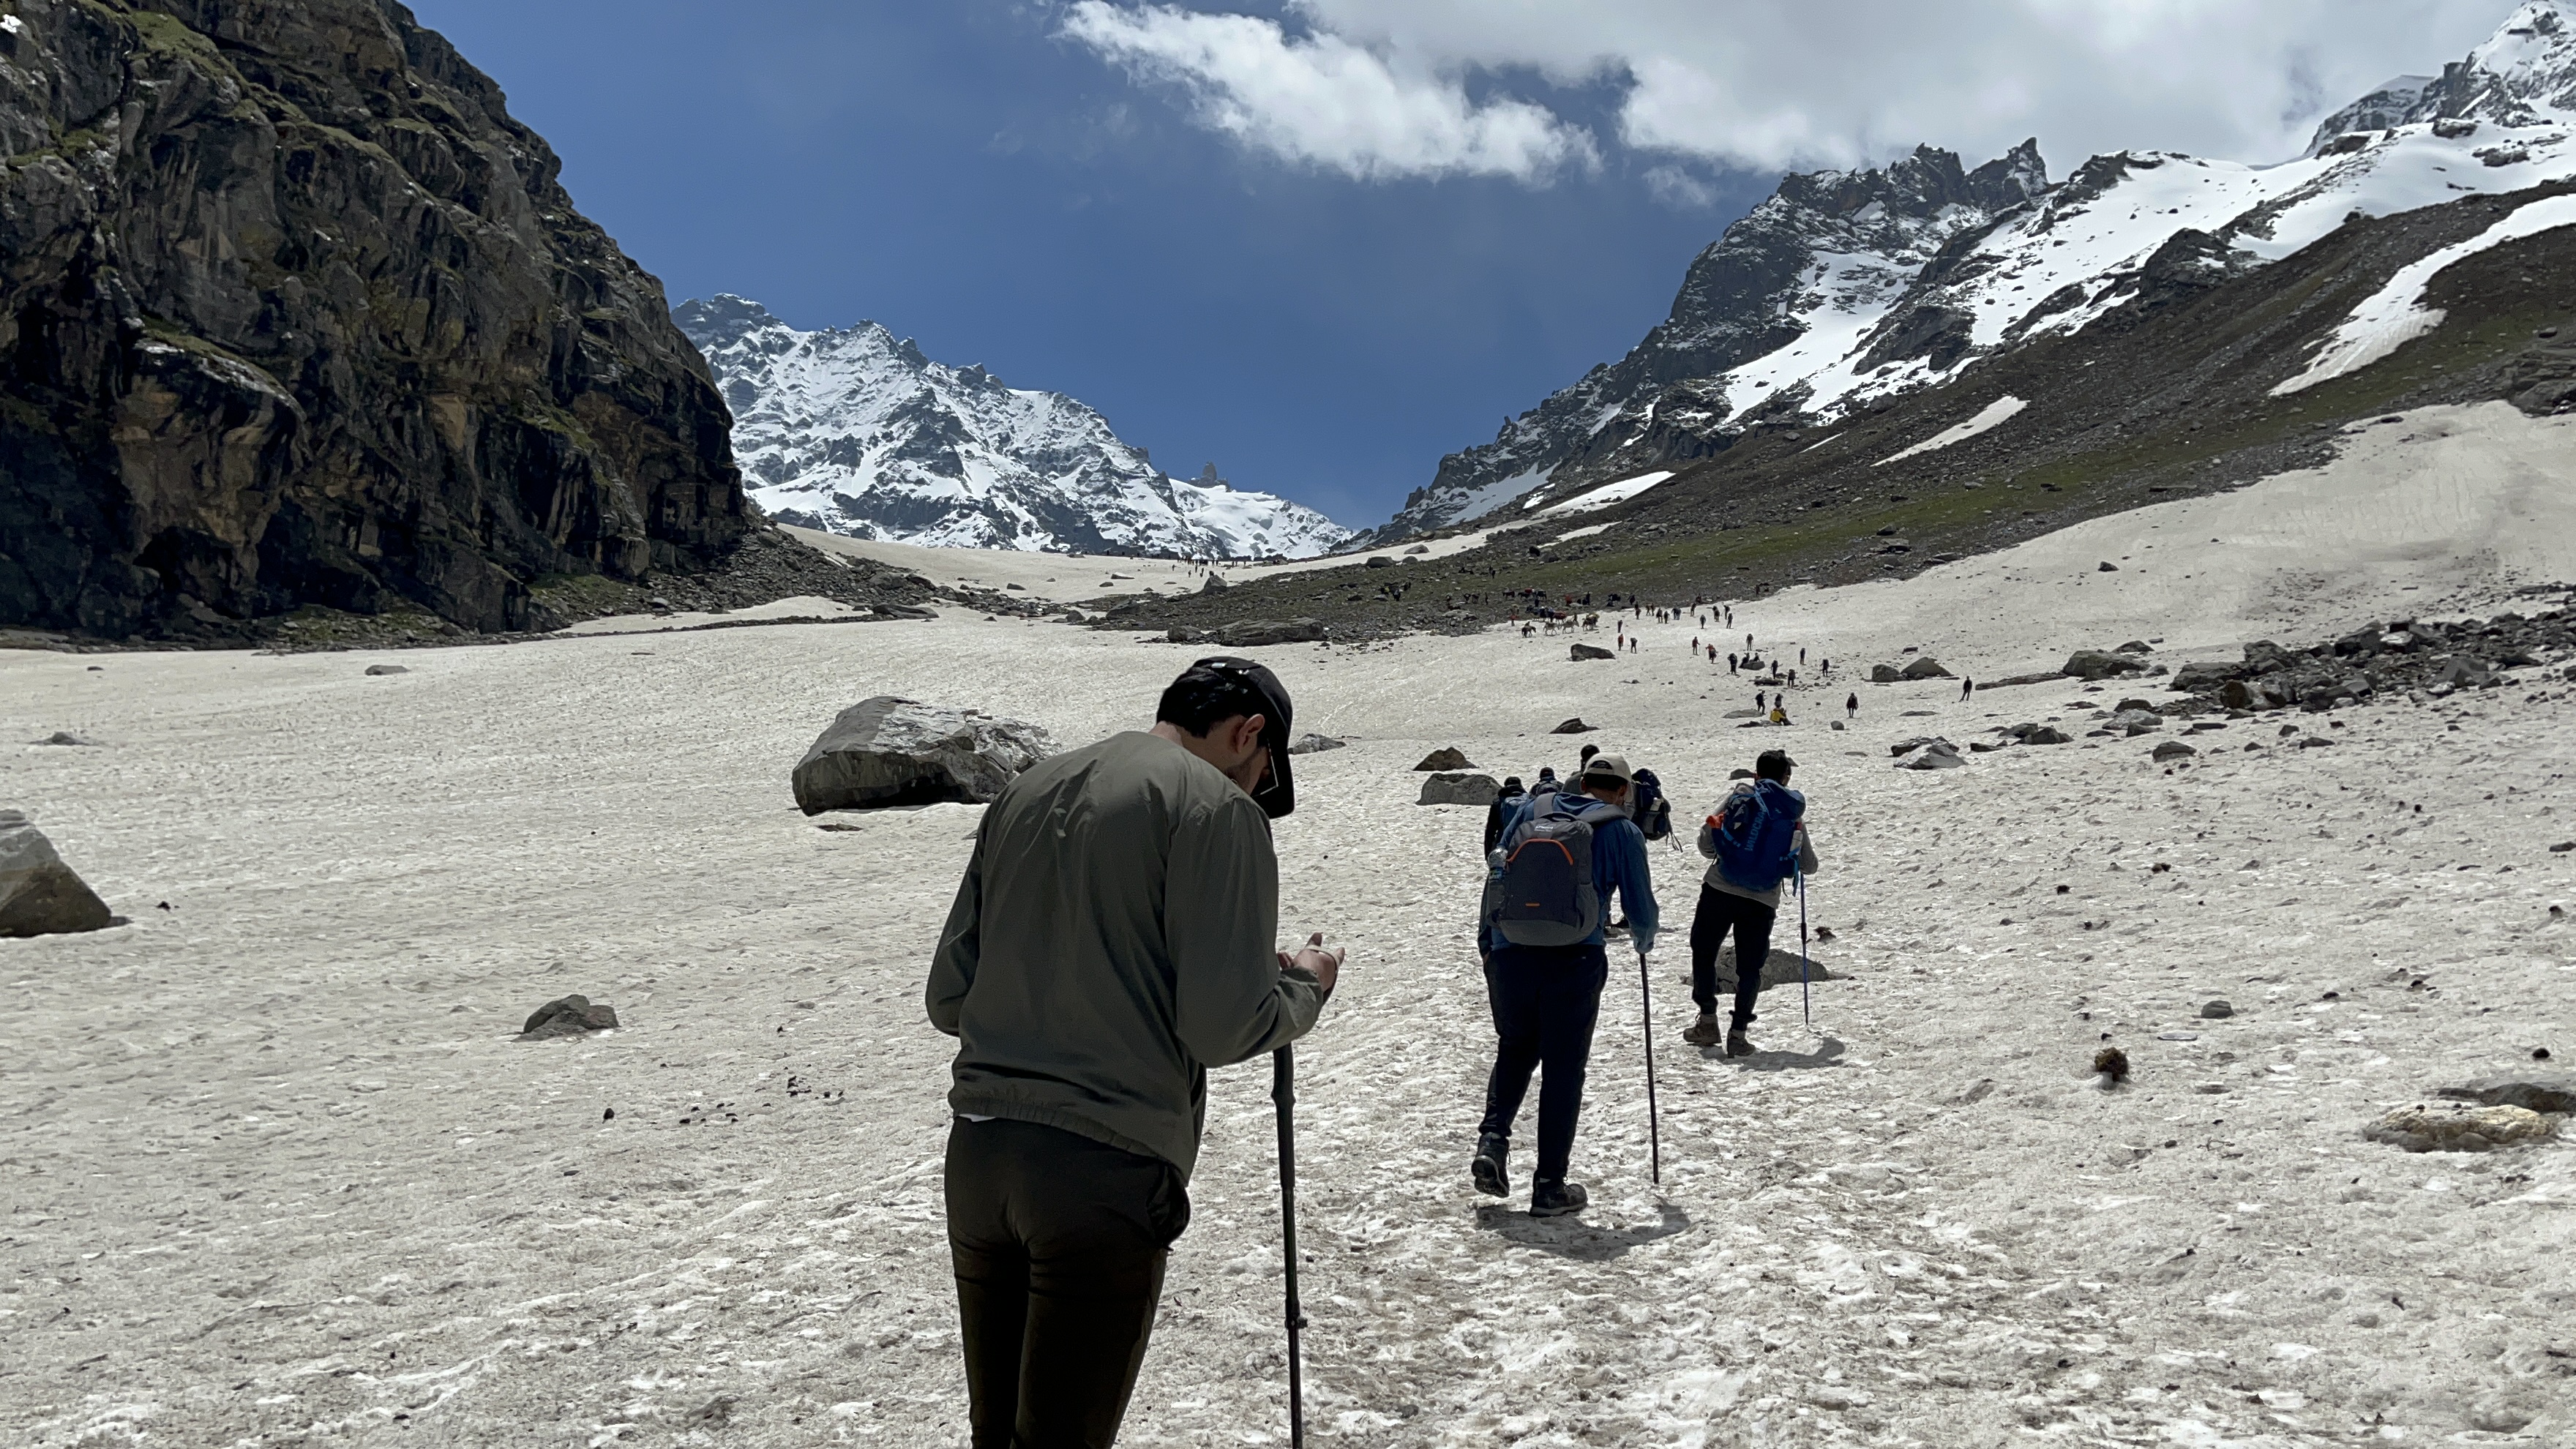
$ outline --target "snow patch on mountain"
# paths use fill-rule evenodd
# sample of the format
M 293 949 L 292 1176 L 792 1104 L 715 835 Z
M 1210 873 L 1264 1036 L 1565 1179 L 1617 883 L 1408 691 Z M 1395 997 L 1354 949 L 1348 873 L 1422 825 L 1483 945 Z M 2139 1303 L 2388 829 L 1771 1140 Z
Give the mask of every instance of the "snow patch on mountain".
M 1350 537 L 1321 513 L 1270 494 L 1233 490 L 1209 466 L 1197 479 L 1176 479 L 1157 468 L 1144 450 L 1120 440 L 1099 413 L 1062 393 L 1009 388 L 979 367 L 947 367 L 876 323 L 812 332 L 792 328 L 755 302 L 724 294 L 675 307 L 674 319 L 705 355 L 734 415 L 734 452 L 755 501 L 780 521 L 860 538 L 936 546 L 1236 559 L 1315 556 Z
M 2011 395 L 1996 400 L 1969 420 L 1880 460 L 1876 467 L 1945 448 L 1983 434 L 2020 414 L 2029 405 L 2025 400 Z
M 2403 76 L 2326 120 L 2305 157 L 2269 167 L 2143 150 L 2094 157 L 2061 182 L 2051 182 L 2035 141 L 1971 172 L 1954 155 L 1928 148 L 1880 170 L 1794 175 L 1694 262 L 1668 318 L 1617 364 L 1604 365 L 1505 426 L 1494 441 L 1444 458 L 1435 480 L 1371 537 L 1382 543 L 1487 515 L 1523 495 L 1545 502 L 1660 464 L 1714 455 L 1751 427 L 1831 425 L 1898 393 L 1952 382 L 1979 360 L 2038 338 L 2077 332 L 2151 289 L 2210 283 L 2303 251 L 2358 214 L 2377 217 L 2576 177 L 2576 0 L 2529 0 L 2486 43 L 2436 77 Z
M 2576 223 L 2576 195 L 2559 195 L 2524 205 L 2476 237 L 2447 247 L 2400 270 L 2384 287 L 2358 306 L 2325 342 L 2309 368 L 2273 389 L 2273 396 L 2287 395 L 2353 372 L 2386 358 L 2406 342 L 2435 331 L 2446 317 L 2445 310 L 2424 306 L 2424 295 L 2433 279 L 2456 263 L 2507 242 Z

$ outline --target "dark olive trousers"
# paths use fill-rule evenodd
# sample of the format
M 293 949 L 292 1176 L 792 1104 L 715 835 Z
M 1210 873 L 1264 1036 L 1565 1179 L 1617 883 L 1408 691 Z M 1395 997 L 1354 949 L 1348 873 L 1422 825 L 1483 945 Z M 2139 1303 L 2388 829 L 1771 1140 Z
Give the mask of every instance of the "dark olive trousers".
M 974 1449 L 1105 1449 L 1113 1443 L 1139 1372 L 1159 1298 L 1169 1246 L 1186 1226 L 1190 1210 L 1181 1173 L 1171 1164 L 1051 1127 L 999 1118 L 980 1122 L 953 1121 L 944 1175 L 949 1233 L 958 1292 Z

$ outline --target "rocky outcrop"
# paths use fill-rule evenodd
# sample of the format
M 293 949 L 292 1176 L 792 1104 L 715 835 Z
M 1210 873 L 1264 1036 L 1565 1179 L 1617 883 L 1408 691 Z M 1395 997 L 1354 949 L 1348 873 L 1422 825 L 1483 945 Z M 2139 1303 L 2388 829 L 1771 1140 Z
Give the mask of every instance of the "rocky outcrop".
M 0 809 L 0 938 L 95 931 L 113 923 L 107 906 L 59 857 L 50 843 L 22 811 Z
M 1035 725 L 883 695 L 843 710 L 814 743 L 792 773 L 792 786 L 797 804 L 808 816 L 831 810 L 945 802 L 990 803 L 1015 776 L 1058 750 L 1048 733 Z
M 571 205 L 545 141 L 509 117 L 499 88 L 391 0 L 17 0 L 0 32 L 0 582 L 0 622 L 109 634 L 224 635 L 237 621 L 313 603 L 369 614 L 409 602 L 471 629 L 513 629 L 548 623 L 529 586 L 546 575 L 637 575 L 706 566 L 752 522 L 727 443 L 728 416 L 701 360 L 670 321 L 660 287 Z

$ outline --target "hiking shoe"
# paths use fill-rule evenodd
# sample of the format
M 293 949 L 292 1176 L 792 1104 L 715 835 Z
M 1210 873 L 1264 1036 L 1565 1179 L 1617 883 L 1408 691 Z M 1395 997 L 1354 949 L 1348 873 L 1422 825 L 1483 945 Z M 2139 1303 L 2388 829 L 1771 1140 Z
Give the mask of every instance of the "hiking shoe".
M 1729 1032 L 1726 1039 L 1726 1054 L 1730 1057 L 1746 1057 L 1754 1054 L 1756 1048 L 1742 1028 L 1736 1028 Z
M 1508 1138 L 1495 1135 L 1480 1136 L 1476 1155 L 1470 1166 L 1475 1186 L 1480 1193 L 1497 1197 L 1508 1197 L 1510 1190 L 1507 1169 Z
M 1582 1210 L 1588 1203 L 1588 1193 L 1582 1185 L 1558 1180 L 1540 1180 L 1533 1183 L 1530 1216 L 1543 1218 L 1569 1214 Z
M 1684 1029 L 1683 1038 L 1690 1045 L 1704 1047 L 1717 1044 L 1725 1034 L 1718 1017 L 1713 1013 L 1702 1012 L 1690 1027 Z

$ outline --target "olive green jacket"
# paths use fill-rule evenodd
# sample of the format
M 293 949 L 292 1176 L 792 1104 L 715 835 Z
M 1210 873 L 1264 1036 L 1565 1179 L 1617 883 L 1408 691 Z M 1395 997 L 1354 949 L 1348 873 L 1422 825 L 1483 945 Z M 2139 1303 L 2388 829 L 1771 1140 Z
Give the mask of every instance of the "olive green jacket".
M 1304 1035 L 1317 1022 L 1325 992 L 1308 972 L 1282 969 L 1276 952 L 1277 866 L 1266 815 L 1234 782 L 1178 745 L 1147 733 L 1131 732 L 1042 761 L 1013 781 L 987 810 L 930 970 L 925 999 L 931 1023 L 959 1039 L 949 1103 L 958 1115 L 1003 1117 L 1061 1128 L 1192 1171 L 1204 1122 L 1207 1070 L 1254 1058 Z

